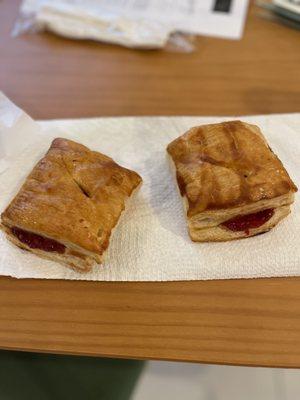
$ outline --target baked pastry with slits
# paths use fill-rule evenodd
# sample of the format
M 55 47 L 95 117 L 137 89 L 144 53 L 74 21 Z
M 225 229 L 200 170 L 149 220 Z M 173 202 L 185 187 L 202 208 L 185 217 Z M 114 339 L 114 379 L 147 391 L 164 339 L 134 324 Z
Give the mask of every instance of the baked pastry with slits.
M 70 140 L 58 138 L 53 141 L 49 150 L 33 169 L 18 193 L 1 216 L 1 227 L 6 233 L 10 241 L 22 248 L 38 255 L 61 263 L 78 271 L 84 272 L 90 270 L 94 263 L 101 263 L 105 252 L 109 245 L 109 240 L 113 229 L 116 225 L 125 206 L 125 202 L 142 182 L 141 177 L 135 172 L 122 167 L 117 164 L 109 157 Z
M 232 121 L 220 123 L 194 127 L 168 145 L 167 149 L 175 170 L 178 185 L 185 207 L 190 238 L 194 241 L 223 241 L 248 237 L 268 231 L 290 213 L 290 206 L 294 200 L 294 193 L 297 189 L 279 159 L 272 151 L 258 127 L 239 121 Z

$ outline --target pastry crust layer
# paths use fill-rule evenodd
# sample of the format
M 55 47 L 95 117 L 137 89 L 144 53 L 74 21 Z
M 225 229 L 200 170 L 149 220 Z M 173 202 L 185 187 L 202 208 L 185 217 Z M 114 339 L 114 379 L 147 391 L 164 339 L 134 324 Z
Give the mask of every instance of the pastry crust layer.
M 239 121 L 231 121 L 218 124 L 205 125 L 193 128 L 169 144 L 167 150 L 171 158 L 180 193 L 182 197 L 187 217 L 190 236 L 194 241 L 210 241 L 227 240 L 254 235 L 270 229 L 288 214 L 286 207 L 292 203 L 297 189 L 280 161 L 270 148 L 258 127 Z M 257 212 L 270 208 L 280 208 L 268 222 L 259 228 L 250 230 L 250 232 L 233 232 L 219 225 L 233 217 Z
M 58 138 L 53 141 L 49 150 L 33 169 L 18 193 L 1 216 L 2 226 L 10 239 L 17 245 L 39 255 L 65 263 L 75 269 L 84 270 L 89 270 L 94 262 L 101 262 L 104 253 L 108 246 L 111 233 L 125 207 L 125 201 L 140 184 L 143 180 L 137 173 L 120 166 L 109 157 L 70 140 Z M 62 255 L 29 248 L 12 235 L 10 228 L 16 227 L 57 241 L 65 245 L 68 251 Z

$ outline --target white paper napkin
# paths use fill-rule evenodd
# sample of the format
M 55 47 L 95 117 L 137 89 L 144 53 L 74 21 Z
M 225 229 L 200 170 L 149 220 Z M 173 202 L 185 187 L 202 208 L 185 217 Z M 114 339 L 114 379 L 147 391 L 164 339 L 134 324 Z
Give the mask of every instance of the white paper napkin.
M 290 216 L 267 234 L 247 239 L 224 243 L 194 243 L 189 240 L 181 202 L 168 166 L 165 148 L 168 143 L 194 125 L 230 120 L 235 117 L 135 117 L 45 121 L 38 124 L 18 109 L 4 97 L 0 95 L 0 211 L 5 208 L 34 164 L 47 150 L 53 138 L 58 136 L 73 139 L 112 157 L 119 163 L 140 173 L 144 181 L 142 188 L 129 206 L 112 238 L 105 265 L 96 267 L 88 274 L 77 273 L 53 262 L 41 259 L 10 244 L 1 232 L 0 237 L 0 274 L 21 278 L 69 279 L 124 281 L 162 281 L 243 278 L 300 275 L 300 206 L 298 194 Z M 259 125 L 267 138 L 273 150 L 277 153 L 296 184 L 300 185 L 300 134 L 299 130 L 300 114 L 263 115 L 240 118 L 245 121 Z

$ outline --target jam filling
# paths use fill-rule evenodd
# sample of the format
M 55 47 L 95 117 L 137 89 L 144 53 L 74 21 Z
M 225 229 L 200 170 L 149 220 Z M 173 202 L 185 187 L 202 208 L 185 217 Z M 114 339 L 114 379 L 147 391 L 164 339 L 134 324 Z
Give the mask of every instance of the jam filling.
M 269 209 L 246 215 L 235 217 L 224 222 L 221 224 L 232 231 L 243 231 L 249 235 L 249 230 L 257 228 L 261 226 L 267 222 L 274 214 L 274 209 Z
M 52 239 L 47 238 L 18 228 L 14 226 L 11 231 L 19 240 L 21 242 L 25 244 L 29 247 L 33 249 L 39 249 L 48 252 L 54 252 L 62 254 L 65 252 L 65 246 Z

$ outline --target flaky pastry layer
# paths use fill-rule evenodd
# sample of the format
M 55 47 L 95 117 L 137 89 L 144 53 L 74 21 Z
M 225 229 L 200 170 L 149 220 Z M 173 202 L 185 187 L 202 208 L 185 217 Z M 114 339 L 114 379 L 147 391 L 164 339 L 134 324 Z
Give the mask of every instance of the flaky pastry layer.
M 2 227 L 13 243 L 36 254 L 56 261 L 65 263 L 75 269 L 82 270 L 89 270 L 94 262 L 100 263 L 109 244 L 109 240 L 113 229 L 116 225 L 125 206 L 125 202 L 142 182 L 141 177 L 135 172 L 122 167 L 116 163 L 109 157 L 101 153 L 92 151 L 80 144 L 66 139 L 54 139 L 48 152 L 36 165 L 15 197 L 1 216 Z M 30 247 L 14 235 L 13 228 L 18 228 L 27 232 L 39 235 L 44 238 L 52 239 L 65 246 L 66 250 L 64 254 L 60 254 Z
M 193 128 L 186 133 L 169 144 L 167 150 L 171 160 L 171 167 L 177 181 L 180 194 L 182 198 L 187 219 L 190 237 L 196 241 L 217 241 L 228 240 L 256 235 L 270 229 L 289 213 L 290 205 L 294 200 L 294 193 L 297 189 L 279 160 L 271 150 L 258 127 L 238 121 L 225 122 L 227 123 L 207 125 Z M 242 231 L 231 231 L 221 224 L 235 217 L 256 213 L 268 209 L 274 209 L 274 215 L 270 220 L 258 228 Z

